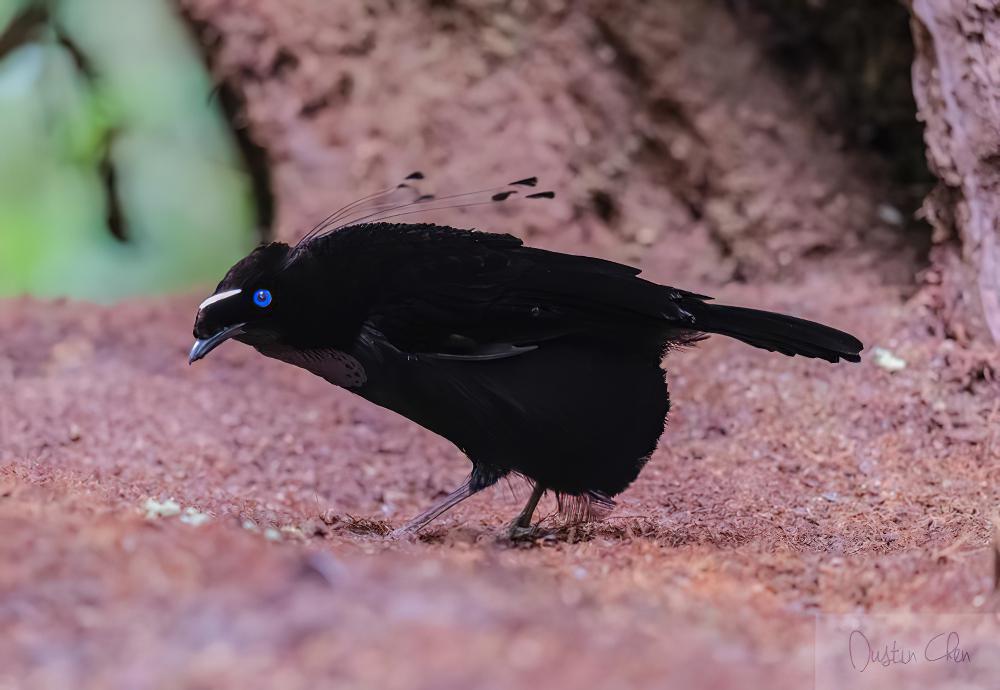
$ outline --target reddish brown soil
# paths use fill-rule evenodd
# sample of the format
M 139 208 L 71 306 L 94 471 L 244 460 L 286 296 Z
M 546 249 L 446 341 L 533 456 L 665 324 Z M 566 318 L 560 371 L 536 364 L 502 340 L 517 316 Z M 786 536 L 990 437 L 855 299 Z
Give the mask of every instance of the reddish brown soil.
M 813 613 L 915 609 L 977 612 L 991 605 L 990 519 L 998 499 L 996 361 L 975 350 L 912 335 L 900 319 L 913 314 L 889 289 L 871 290 L 821 275 L 797 286 L 729 291 L 730 296 L 830 320 L 894 349 L 909 365 L 893 375 L 867 361 L 855 367 L 778 357 L 718 338 L 668 359 L 676 407 L 664 443 L 611 519 L 522 547 L 500 538 L 519 503 L 505 487 L 468 501 L 414 541 L 388 541 L 380 535 L 460 480 L 468 468 L 456 448 L 417 427 L 306 374 L 231 344 L 192 369 L 184 361 L 195 297 L 132 304 L 111 309 L 23 301 L 3 304 L 0 511 L 0 686 L 24 688 L 313 688 L 323 679 L 350 687 L 662 687 L 666 678 L 683 687 L 804 687 L 811 677 Z M 209 523 L 193 527 L 176 517 L 144 518 L 146 498 L 169 499 L 211 515 Z
M 284 0 L 186 0 L 183 4 L 226 36 L 215 56 L 219 73 L 240 76 L 255 134 L 269 150 L 276 171 L 281 235 L 290 236 L 335 205 L 417 166 L 454 181 L 547 172 L 563 200 L 529 215 L 466 216 L 460 223 L 521 234 L 540 244 L 638 262 L 651 278 L 738 302 L 825 320 L 907 360 L 903 371 L 784 358 L 718 338 L 667 359 L 674 408 L 662 446 L 609 520 L 517 546 L 501 537 L 526 492 L 503 486 L 464 503 L 411 542 L 381 536 L 464 478 L 468 463 L 449 443 L 318 379 L 230 343 L 193 368 L 185 364 L 194 310 L 204 293 L 108 307 L 20 300 L 0 304 L 0 688 L 530 688 L 810 688 L 815 613 L 896 610 L 979 612 L 994 610 L 991 535 L 1000 484 L 1000 357 L 982 345 L 945 337 L 948 309 L 932 285 L 914 289 L 914 261 L 893 246 L 876 213 L 884 185 L 864 160 L 843 153 L 798 113 L 794 90 L 771 78 L 726 15 L 633 17 L 613 3 L 591 2 L 602 19 L 562 8 L 514 16 L 531 31 L 483 25 L 476 2 L 431 3 L 432 13 L 398 7 L 396 21 L 358 4 Z M 633 49 L 625 67 L 663 58 L 646 76 L 609 64 L 599 42 L 625 35 Z M 202 526 L 143 514 L 149 497 L 211 516 Z M 589 201 L 596 189 L 612 195 L 619 212 L 605 223 Z M 683 2 L 685 13 L 719 4 Z M 732 58 L 726 69 L 711 66 L 721 53 Z M 354 86 L 336 89 L 345 72 Z

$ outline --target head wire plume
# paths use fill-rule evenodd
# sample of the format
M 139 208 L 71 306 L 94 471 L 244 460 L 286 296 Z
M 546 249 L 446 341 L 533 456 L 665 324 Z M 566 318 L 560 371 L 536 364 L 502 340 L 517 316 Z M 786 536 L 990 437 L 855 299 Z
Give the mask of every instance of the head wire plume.
M 416 184 L 426 178 L 422 172 L 417 171 L 408 175 L 398 184 L 367 195 L 338 209 L 322 220 L 298 241 L 296 248 L 300 247 L 312 240 L 345 227 L 363 222 L 377 222 L 418 213 L 496 204 L 517 198 L 530 199 L 553 199 L 556 192 L 546 191 L 523 194 L 524 188 L 535 188 L 539 179 L 533 176 L 516 180 L 501 186 L 442 196 L 423 192 Z M 391 198 L 402 192 L 409 198 L 403 200 Z

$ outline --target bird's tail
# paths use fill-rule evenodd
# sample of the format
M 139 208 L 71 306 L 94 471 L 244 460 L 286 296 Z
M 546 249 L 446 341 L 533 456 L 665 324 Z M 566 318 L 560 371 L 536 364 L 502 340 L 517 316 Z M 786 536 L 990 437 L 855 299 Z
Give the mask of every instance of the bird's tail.
M 725 335 L 762 349 L 779 352 L 791 356 L 798 355 L 835 362 L 841 359 L 852 362 L 859 362 L 863 344 L 852 335 L 824 325 L 788 315 L 746 308 L 699 302 L 683 305 L 694 317 L 698 331 Z

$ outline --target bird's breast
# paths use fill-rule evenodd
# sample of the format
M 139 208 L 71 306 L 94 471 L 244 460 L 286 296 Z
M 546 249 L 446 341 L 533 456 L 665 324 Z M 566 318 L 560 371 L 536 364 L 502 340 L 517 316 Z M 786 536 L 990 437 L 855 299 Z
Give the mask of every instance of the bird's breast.
M 368 382 L 368 374 L 362 363 L 353 355 L 332 348 L 308 349 L 301 349 L 272 345 L 257 348 L 262 354 L 304 369 L 336 385 L 350 389 L 360 388 Z

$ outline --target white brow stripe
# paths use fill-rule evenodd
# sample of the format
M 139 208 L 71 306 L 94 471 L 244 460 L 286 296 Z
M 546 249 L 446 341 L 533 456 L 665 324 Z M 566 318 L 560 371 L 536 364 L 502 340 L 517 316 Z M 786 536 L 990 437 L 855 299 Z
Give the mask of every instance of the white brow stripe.
M 241 293 L 242 289 L 234 289 L 213 295 L 204 300 L 199 307 L 199 311 L 210 305 Z

